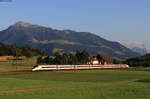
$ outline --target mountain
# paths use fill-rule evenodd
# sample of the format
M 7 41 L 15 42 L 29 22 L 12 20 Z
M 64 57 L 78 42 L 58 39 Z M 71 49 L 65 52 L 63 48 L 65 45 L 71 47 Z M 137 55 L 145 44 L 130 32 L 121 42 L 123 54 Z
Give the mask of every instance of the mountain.
M 144 54 L 150 53 L 150 46 L 146 44 L 140 42 L 134 41 L 129 41 L 127 42 L 122 42 L 122 44 L 128 48 L 129 48 L 135 52 L 142 54 L 140 55 L 146 55 Z
M 21 46 L 28 45 L 34 47 L 32 48 L 37 48 L 41 49 L 51 55 L 55 52 L 60 51 L 71 51 L 82 50 L 86 50 L 92 54 L 102 53 L 106 53 L 110 56 L 114 58 L 118 58 L 122 59 L 134 57 L 138 56 L 140 55 L 136 53 L 127 48 L 120 44 L 121 43 L 109 41 L 98 36 L 94 34 L 87 32 L 78 32 L 70 30 L 58 30 L 42 26 L 38 25 L 34 25 L 29 23 L 21 22 L 19 22 L 9 27 L 6 30 L 0 31 L 0 42 L 8 44 L 16 44 L 17 46 Z

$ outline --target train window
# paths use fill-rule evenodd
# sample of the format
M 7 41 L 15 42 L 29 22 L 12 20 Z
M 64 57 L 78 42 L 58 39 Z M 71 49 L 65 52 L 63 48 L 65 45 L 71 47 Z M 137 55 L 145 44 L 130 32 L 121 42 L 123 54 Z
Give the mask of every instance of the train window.
M 54 67 L 41 67 L 44 68 L 56 68 Z

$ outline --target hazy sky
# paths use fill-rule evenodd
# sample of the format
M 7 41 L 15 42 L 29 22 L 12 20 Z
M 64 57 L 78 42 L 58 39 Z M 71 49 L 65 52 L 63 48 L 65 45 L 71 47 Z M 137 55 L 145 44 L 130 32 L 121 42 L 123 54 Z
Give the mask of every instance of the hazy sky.
M 23 21 L 46 26 L 58 29 L 70 29 L 78 31 L 86 31 L 94 33 L 106 38 L 106 39 L 120 41 L 139 41 L 143 42 L 150 43 L 150 0 L 13 0 L 13 2 L 0 2 L 0 30 L 6 29 L 8 26 L 13 24 L 17 22 L 18 21 Z

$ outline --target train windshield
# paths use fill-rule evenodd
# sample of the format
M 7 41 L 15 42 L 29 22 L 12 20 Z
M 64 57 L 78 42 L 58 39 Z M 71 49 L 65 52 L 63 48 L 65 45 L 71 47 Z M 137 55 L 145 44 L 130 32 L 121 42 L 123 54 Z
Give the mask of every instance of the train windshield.
M 33 66 L 33 69 L 37 67 L 38 67 L 38 65 L 34 65 L 36 66 Z

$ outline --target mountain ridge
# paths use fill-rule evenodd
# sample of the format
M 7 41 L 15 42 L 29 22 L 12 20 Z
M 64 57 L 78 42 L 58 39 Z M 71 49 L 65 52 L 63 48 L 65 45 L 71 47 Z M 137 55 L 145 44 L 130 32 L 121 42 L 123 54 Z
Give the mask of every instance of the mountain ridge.
M 5 30 L 1 31 L 0 32 L 0 42 L 8 44 L 15 44 L 19 46 L 21 46 L 28 45 L 34 47 L 32 48 L 37 48 L 41 49 L 46 52 L 50 55 L 52 55 L 54 49 L 61 49 L 61 51 L 71 51 L 82 50 L 86 50 L 92 54 L 102 53 L 106 53 L 110 56 L 114 58 L 121 58 L 121 59 L 125 58 L 129 58 L 138 56 L 138 54 L 134 52 L 120 44 L 120 43 L 107 40 L 101 37 L 96 35 L 89 32 L 78 32 L 71 30 L 59 30 L 46 27 L 38 25 L 34 25 L 29 23 L 23 22 L 17 22 L 16 24 L 12 25 Z

